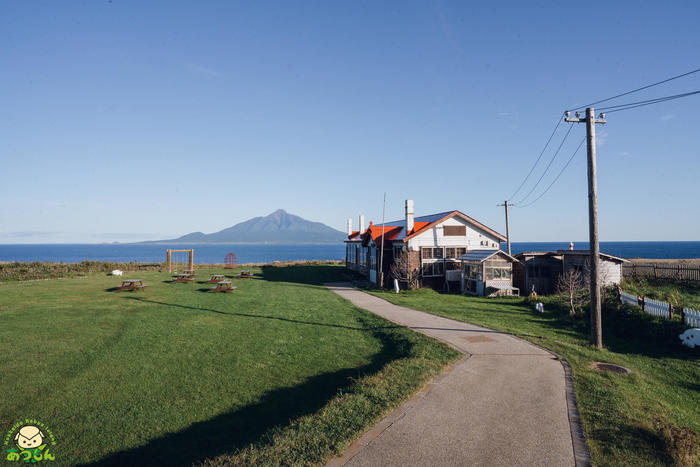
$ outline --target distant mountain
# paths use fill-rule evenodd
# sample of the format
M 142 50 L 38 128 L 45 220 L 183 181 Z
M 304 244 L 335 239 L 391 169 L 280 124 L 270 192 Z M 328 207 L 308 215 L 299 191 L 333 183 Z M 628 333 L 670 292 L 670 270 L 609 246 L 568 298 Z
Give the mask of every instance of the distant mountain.
M 342 242 L 346 237 L 344 233 L 319 222 L 312 222 L 280 209 L 267 216 L 253 218 L 217 232 L 209 234 L 205 234 L 201 232 L 192 232 L 176 239 L 155 241 L 158 242 L 191 243 L 319 243 Z

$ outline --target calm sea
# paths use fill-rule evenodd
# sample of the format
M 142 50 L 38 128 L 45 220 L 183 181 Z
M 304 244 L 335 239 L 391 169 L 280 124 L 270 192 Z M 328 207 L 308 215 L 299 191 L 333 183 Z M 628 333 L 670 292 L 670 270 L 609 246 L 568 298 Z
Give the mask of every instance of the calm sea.
M 164 262 L 166 249 L 195 249 L 195 263 L 223 263 L 225 255 L 232 253 L 236 254 L 239 263 L 260 263 L 276 261 L 311 260 L 342 260 L 345 256 L 345 244 L 180 244 L 176 245 L 132 244 L 0 244 L 0 261 L 18 261 L 23 262 L 40 261 L 63 262 L 69 263 L 87 260 L 119 262 Z M 700 258 L 700 242 L 601 242 L 601 251 L 609 254 L 626 258 L 636 257 L 661 259 Z M 512 253 L 516 254 L 525 251 L 550 251 L 569 248 L 569 242 L 513 242 Z M 588 249 L 588 242 L 575 242 L 575 249 Z M 183 254 L 177 261 L 186 261 Z M 506 246 L 502 244 L 504 251 Z

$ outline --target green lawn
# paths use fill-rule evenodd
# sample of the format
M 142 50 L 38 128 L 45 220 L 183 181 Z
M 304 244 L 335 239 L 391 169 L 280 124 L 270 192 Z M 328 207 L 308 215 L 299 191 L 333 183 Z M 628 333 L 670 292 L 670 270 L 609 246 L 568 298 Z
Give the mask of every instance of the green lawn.
M 679 323 L 671 323 L 670 327 L 656 319 L 633 312 L 604 312 L 604 350 L 597 350 L 589 345 L 587 318 L 570 319 L 564 306 L 553 298 L 543 298 L 546 313 L 538 315 L 524 299 L 516 298 L 491 299 L 442 294 L 425 289 L 417 291 L 404 291 L 398 294 L 384 291 L 371 291 L 376 295 L 398 305 L 426 311 L 435 314 L 508 332 L 549 349 L 565 357 L 572 367 L 577 397 L 586 436 L 594 463 L 598 465 L 668 465 L 675 461 L 682 465 L 699 465 L 698 446 L 700 439 L 681 427 L 687 427 L 696 432 L 700 431 L 700 352 L 681 347 L 676 337 Z M 621 364 L 633 370 L 633 375 L 601 373 L 588 366 L 593 360 Z M 687 453 L 694 450 L 692 457 Z
M 50 427 L 56 439 L 55 463 L 186 465 L 196 462 L 209 463 L 319 464 L 329 459 L 458 356 L 451 348 L 356 308 L 321 286 L 321 282 L 344 279 L 345 272 L 335 265 L 254 268 L 254 279 L 232 279 L 239 289 L 231 294 L 212 294 L 204 283 L 171 283 L 169 275 L 150 270 L 129 275 L 150 284 L 146 292 L 114 291 L 121 279 L 96 273 L 80 278 L 0 283 L 0 427 L 4 434 L 18 420 L 34 417 Z M 198 270 L 201 282 L 211 273 L 227 273 L 231 270 Z

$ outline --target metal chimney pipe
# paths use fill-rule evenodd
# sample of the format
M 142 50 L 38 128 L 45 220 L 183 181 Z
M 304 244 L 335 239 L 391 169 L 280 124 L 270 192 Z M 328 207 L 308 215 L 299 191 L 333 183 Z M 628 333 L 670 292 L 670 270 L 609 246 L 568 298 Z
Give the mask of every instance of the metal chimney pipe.
M 360 215 L 359 218 L 359 231 L 361 235 L 364 231 L 365 229 L 365 217 L 364 215 Z
M 353 219 L 349 218 L 347 220 L 347 234 L 349 237 L 352 233 L 352 220 Z

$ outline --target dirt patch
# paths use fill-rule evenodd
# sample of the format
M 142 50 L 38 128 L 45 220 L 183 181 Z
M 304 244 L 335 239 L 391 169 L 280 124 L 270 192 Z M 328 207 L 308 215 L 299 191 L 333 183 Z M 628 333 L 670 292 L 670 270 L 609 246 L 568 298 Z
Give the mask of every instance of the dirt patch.
M 608 363 L 600 362 L 592 362 L 588 365 L 594 369 L 603 372 L 611 372 L 621 374 L 631 374 L 632 372 L 631 370 L 625 367 L 618 365 Z

